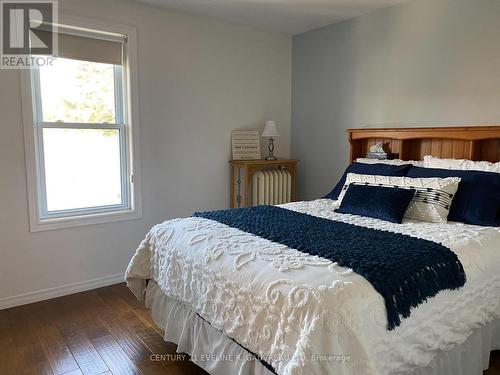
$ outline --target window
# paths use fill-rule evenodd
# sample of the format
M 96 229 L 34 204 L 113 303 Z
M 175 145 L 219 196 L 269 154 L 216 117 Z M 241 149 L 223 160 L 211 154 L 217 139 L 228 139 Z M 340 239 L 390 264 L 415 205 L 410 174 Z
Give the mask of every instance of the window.
M 32 231 L 140 217 L 140 202 L 138 194 L 137 163 L 132 156 L 137 154 L 136 124 L 131 113 L 133 102 L 130 93 L 130 39 L 127 34 L 105 32 L 64 26 L 59 25 L 59 52 L 52 64 L 32 69 L 29 75 L 29 91 L 32 119 L 26 126 L 25 137 L 27 148 L 28 182 L 30 193 L 30 221 Z

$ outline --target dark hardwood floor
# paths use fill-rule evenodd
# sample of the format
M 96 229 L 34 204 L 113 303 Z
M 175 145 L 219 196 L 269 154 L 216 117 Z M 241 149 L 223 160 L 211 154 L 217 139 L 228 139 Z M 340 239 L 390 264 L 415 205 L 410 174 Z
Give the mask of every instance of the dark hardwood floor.
M 0 375 L 87 375 L 158 374 L 167 375 L 190 374 L 205 374 L 201 369 L 188 360 L 186 356 L 170 360 L 154 361 L 150 360 L 151 354 L 166 354 L 175 355 L 175 345 L 167 343 L 163 340 L 161 331 L 157 329 L 143 305 L 137 301 L 123 283 L 112 286 L 0 311 Z
M 138 302 L 122 283 L 112 286 L 0 311 L 0 375 L 117 375 L 128 374 L 157 375 L 205 374 L 202 370 L 188 360 L 187 356 L 175 353 L 175 345 L 164 342 L 161 331 L 155 327 L 147 310 Z M 500 352 L 493 352 L 490 369 L 485 374 L 491 375 L 500 374 Z M 165 354 L 166 360 L 155 361 L 150 359 L 153 354 Z

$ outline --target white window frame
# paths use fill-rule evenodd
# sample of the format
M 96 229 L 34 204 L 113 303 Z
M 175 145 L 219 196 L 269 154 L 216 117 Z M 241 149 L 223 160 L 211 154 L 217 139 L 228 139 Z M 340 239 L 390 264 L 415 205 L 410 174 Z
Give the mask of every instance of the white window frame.
M 134 219 L 142 217 L 141 183 L 139 153 L 139 123 L 138 119 L 136 37 L 135 28 L 129 26 L 60 14 L 58 23 L 79 29 L 99 32 L 126 35 L 123 66 L 115 68 L 115 75 L 120 75 L 123 79 L 115 79 L 116 99 L 116 124 L 100 124 L 68 123 L 56 124 L 42 122 L 42 114 L 37 111 L 42 107 L 34 104 L 33 92 L 40 92 L 39 75 L 36 71 L 20 70 L 26 164 L 30 230 L 31 232 Z M 41 132 L 43 128 L 116 129 L 121 132 L 121 148 L 122 204 L 118 205 L 49 212 L 45 206 L 46 200 L 41 197 L 46 196 L 44 177 L 43 148 Z M 120 99 L 119 91 L 123 92 L 123 103 Z

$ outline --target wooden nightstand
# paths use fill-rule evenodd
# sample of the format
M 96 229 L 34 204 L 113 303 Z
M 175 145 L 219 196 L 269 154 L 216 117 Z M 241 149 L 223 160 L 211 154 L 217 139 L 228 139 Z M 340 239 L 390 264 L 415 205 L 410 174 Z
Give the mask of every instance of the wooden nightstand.
M 289 171 L 290 180 L 290 201 L 296 200 L 296 177 L 298 160 L 294 159 L 280 159 L 276 160 L 230 160 L 230 208 L 241 207 L 248 207 L 254 204 L 250 195 L 251 185 L 253 181 L 254 174 L 260 171 L 270 171 L 277 170 L 286 172 L 287 176 Z M 274 202 L 268 202 L 271 204 Z

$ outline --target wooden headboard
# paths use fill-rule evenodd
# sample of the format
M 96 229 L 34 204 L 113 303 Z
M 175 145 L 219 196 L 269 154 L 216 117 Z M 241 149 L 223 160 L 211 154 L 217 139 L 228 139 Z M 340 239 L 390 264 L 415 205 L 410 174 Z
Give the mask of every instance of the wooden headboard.
M 380 142 L 384 142 L 384 151 L 395 154 L 396 158 L 404 160 L 422 160 L 425 155 L 431 155 L 442 158 L 481 160 L 500 162 L 500 126 L 466 126 L 464 127 L 400 128 L 370 128 L 348 129 L 348 133 L 350 145 L 350 163 L 359 157 L 364 157 L 371 146 Z

